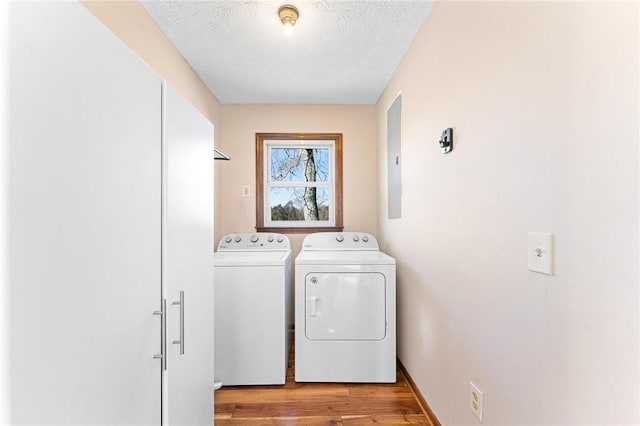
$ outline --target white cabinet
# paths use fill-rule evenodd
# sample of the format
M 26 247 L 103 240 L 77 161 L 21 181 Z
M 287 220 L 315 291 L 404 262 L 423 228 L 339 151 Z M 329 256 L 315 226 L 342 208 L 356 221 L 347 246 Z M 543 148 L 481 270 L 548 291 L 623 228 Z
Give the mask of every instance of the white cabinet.
M 214 250 L 213 207 L 213 130 L 210 123 L 170 85 L 165 84 L 163 92 L 163 124 L 164 157 L 163 229 L 163 284 L 168 313 L 167 322 L 168 354 L 165 387 L 166 417 L 169 425 L 213 425 L 214 348 L 213 337 L 214 312 L 213 307 L 213 254 Z
M 212 256 L 213 250 L 213 132 L 210 124 L 168 86 L 163 94 L 161 79 L 77 2 L 13 2 L 10 7 L 10 169 L 10 305 L 9 340 L 11 360 L 10 404 L 12 424 L 154 425 L 165 424 L 213 424 Z M 167 370 L 163 373 L 160 360 L 153 357 L 162 351 L 161 318 L 152 314 L 161 308 L 163 298 L 167 297 Z M 185 292 L 184 330 L 185 355 L 180 355 L 175 328 L 179 330 L 180 306 L 170 304 L 181 290 Z M 183 115 L 195 126 L 183 135 Z

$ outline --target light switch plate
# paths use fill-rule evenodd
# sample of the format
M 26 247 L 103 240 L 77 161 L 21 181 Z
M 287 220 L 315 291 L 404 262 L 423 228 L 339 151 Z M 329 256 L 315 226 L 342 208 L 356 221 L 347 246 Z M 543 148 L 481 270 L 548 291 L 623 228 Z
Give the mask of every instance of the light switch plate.
M 553 234 L 546 233 L 528 232 L 528 269 L 532 271 L 549 275 L 553 275 Z

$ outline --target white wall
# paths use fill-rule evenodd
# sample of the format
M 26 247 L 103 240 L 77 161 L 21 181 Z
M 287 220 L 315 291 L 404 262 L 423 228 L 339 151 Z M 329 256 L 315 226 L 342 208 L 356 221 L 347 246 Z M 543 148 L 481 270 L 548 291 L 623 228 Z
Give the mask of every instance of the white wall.
M 502 425 L 639 424 L 639 294 L 638 290 L 639 116 L 638 2 L 437 2 L 378 103 L 379 153 L 379 233 L 384 248 L 398 259 L 399 356 L 442 424 L 478 424 L 468 407 L 468 381 L 474 381 L 484 393 L 484 424 Z M 386 110 L 400 90 L 403 96 L 403 194 L 402 219 L 390 221 L 386 218 Z M 555 235 L 555 275 L 549 276 L 527 271 L 527 231 L 550 232 Z M 454 127 L 454 152 L 442 156 L 437 141 L 442 129 Z
M 220 171 L 220 198 L 218 204 L 221 210 L 221 235 L 234 232 L 254 232 L 256 224 L 256 208 L 255 185 L 256 181 L 255 152 L 255 134 L 272 132 L 285 133 L 343 133 L 343 217 L 345 230 L 375 233 L 377 226 L 377 154 L 376 111 L 374 106 L 315 105 L 222 105 L 222 123 L 221 148 L 233 158 L 231 162 L 222 162 L 217 166 Z M 300 248 L 304 234 L 290 234 L 294 257 Z M 250 197 L 241 197 L 243 184 L 250 186 Z

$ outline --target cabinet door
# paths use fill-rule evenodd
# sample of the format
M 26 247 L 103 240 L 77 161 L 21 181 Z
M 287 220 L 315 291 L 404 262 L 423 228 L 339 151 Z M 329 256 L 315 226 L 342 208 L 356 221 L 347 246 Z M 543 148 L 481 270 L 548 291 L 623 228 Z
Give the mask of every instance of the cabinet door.
M 164 191 L 163 282 L 164 290 L 167 298 L 168 350 L 166 377 L 166 413 L 169 425 L 213 425 L 213 346 L 213 251 L 213 127 L 175 88 L 165 83 L 163 91 L 163 126 L 164 164 L 163 169 Z
M 159 425 L 161 418 L 161 361 L 152 357 L 160 351 L 160 319 L 152 313 L 160 308 L 161 234 L 160 184 L 161 138 L 160 79 L 119 40 L 78 2 L 11 2 L 10 73 L 11 176 L 10 221 L 11 278 L 10 291 L 11 410 L 12 424 L 121 425 Z

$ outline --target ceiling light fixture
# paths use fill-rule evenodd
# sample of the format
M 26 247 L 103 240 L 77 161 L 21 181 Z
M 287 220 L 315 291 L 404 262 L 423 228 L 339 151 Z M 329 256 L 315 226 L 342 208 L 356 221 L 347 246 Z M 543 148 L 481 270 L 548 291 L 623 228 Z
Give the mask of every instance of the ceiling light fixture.
M 299 13 L 297 8 L 291 5 L 284 5 L 279 8 L 278 13 L 280 20 L 284 27 L 284 32 L 285 36 L 290 37 L 293 32 L 293 28 L 298 18 Z

